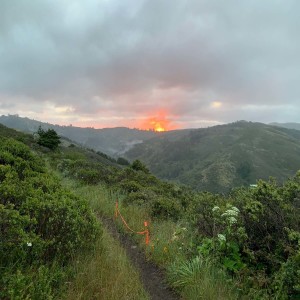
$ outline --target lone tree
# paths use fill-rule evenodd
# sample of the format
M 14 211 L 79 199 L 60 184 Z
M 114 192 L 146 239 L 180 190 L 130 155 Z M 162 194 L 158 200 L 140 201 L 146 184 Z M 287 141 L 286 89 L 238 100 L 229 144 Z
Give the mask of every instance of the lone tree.
M 147 174 L 151 173 L 150 172 L 148 168 L 139 160 L 135 160 L 132 164 L 131 167 L 132 169 L 137 171 L 141 171 Z
M 130 165 L 129 161 L 122 157 L 120 157 L 117 159 L 117 163 L 121 165 L 126 165 L 126 166 Z
M 46 131 L 41 128 L 41 126 L 39 126 L 39 128 L 37 132 L 38 136 L 38 138 L 37 143 L 42 146 L 46 147 L 52 150 L 55 150 L 58 146 L 61 143 L 60 138 L 54 129 L 49 129 Z

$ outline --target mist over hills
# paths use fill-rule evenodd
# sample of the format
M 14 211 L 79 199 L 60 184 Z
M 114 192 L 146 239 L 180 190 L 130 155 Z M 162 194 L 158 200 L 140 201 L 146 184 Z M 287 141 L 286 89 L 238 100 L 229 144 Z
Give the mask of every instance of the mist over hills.
M 281 127 L 285 128 L 292 129 L 300 130 L 300 123 L 293 123 L 295 122 L 287 123 L 282 123 L 272 122 L 274 123 L 270 123 L 270 125 L 275 125 L 273 126 Z
M 137 145 L 126 153 L 126 157 L 130 159 L 140 159 L 147 165 L 154 174 L 161 178 L 186 184 L 200 190 L 223 192 L 229 191 L 232 187 L 253 184 L 259 179 L 267 179 L 271 176 L 276 178 L 280 182 L 296 173 L 300 168 L 300 131 L 282 128 L 259 123 L 240 121 L 240 122 L 189 131 L 176 140 L 167 135 L 156 137 L 146 141 L 142 144 Z

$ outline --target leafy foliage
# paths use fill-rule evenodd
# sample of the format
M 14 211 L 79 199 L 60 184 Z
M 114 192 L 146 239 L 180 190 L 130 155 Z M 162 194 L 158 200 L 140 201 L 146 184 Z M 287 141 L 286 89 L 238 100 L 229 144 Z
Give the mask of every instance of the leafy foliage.
M 12 139 L 2 138 L 0 144 L 0 231 L 1 238 L 0 251 L 0 287 L 0 298 L 23 298 L 28 297 L 38 299 L 46 299 L 51 298 L 52 288 L 57 285 L 57 277 L 63 277 L 64 271 L 61 267 L 51 267 L 54 263 L 58 263 L 62 266 L 66 265 L 75 254 L 91 247 L 94 240 L 99 233 L 99 229 L 95 218 L 86 202 L 78 198 L 66 190 L 62 188 L 57 178 L 47 172 L 45 165 L 37 156 L 33 155 L 29 148 L 23 144 Z M 31 284 L 31 280 L 35 281 Z
M 149 169 L 139 160 L 135 160 L 132 164 L 131 166 L 133 170 L 137 171 L 141 171 L 147 174 L 149 173 Z
M 229 271 L 242 278 L 246 288 L 260 291 L 260 297 L 268 297 L 272 295 L 280 299 L 286 299 L 288 295 L 299 296 L 299 284 L 300 266 L 299 262 L 300 248 L 300 172 L 293 179 L 289 179 L 284 185 L 280 186 L 273 179 L 267 182 L 259 181 L 256 189 L 236 189 L 227 199 L 220 196 L 206 195 L 192 206 L 190 213 L 198 230 L 199 245 L 198 250 L 200 254 L 210 257 L 214 257 Z
M 129 161 L 122 157 L 119 157 L 116 162 L 121 165 L 125 165 L 126 166 L 130 165 Z

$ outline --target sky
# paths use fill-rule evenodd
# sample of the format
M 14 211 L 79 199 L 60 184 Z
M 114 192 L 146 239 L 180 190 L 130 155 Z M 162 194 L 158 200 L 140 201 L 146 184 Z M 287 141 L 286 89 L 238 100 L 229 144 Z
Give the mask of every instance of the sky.
M 17 114 L 21 116 L 56 124 L 98 128 L 124 126 L 132 128 L 160 128 L 164 129 L 197 128 L 243 120 L 263 122 L 300 122 L 300 17 L 300 1 L 296 0 L 171 0 L 0 0 L 0 115 Z

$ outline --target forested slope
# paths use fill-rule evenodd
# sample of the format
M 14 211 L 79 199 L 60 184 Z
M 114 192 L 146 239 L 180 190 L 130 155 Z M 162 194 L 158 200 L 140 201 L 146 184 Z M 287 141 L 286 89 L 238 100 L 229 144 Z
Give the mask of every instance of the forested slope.
M 268 179 L 271 175 L 281 182 L 294 174 L 300 167 L 300 131 L 271 126 L 260 123 L 242 122 L 193 130 L 176 139 L 168 134 L 150 139 L 128 151 L 125 155 L 130 159 L 139 159 L 145 163 L 154 174 L 163 179 L 171 180 L 189 185 L 199 190 L 205 190 L 217 192 L 228 192 L 231 188 L 243 185 L 255 184 L 258 179 Z

